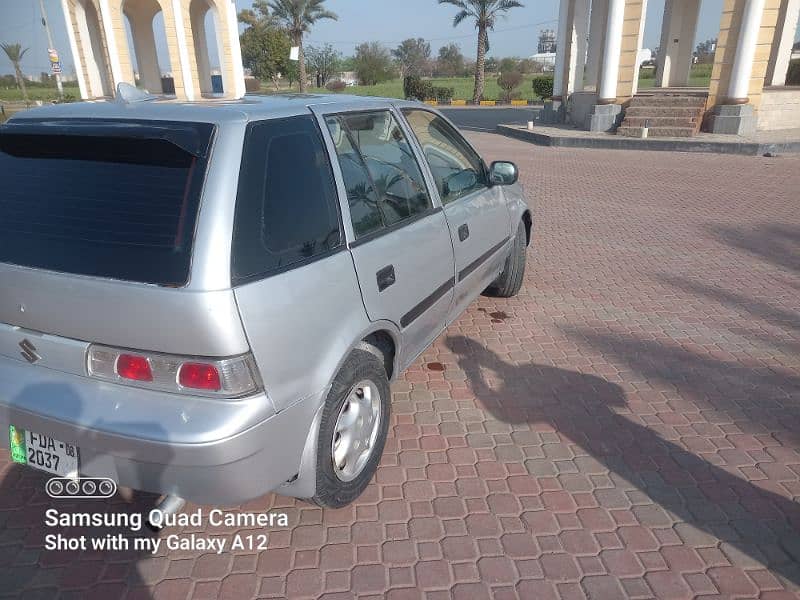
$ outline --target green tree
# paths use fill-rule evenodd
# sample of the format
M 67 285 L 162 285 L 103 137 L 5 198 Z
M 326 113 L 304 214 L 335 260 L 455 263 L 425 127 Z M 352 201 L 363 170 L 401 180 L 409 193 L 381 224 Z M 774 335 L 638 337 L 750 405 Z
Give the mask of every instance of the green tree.
M 523 81 L 523 75 L 515 70 L 507 70 L 509 71 L 504 71 L 498 76 L 497 81 L 499 87 L 503 90 L 502 99 L 507 102 L 511 101 L 513 99 L 514 91 Z
M 713 63 L 715 50 L 717 43 L 717 38 L 709 39 L 703 42 L 698 43 L 695 54 L 697 57 L 697 62 L 701 64 Z
M 272 9 L 274 17 L 284 25 L 294 45 L 299 47 L 299 68 L 300 92 L 304 93 L 307 88 L 307 80 L 303 41 L 304 34 L 310 32 L 312 26 L 318 21 L 324 19 L 338 20 L 338 15 L 324 8 L 325 0 L 270 0 L 267 5 Z
M 524 5 L 516 0 L 438 0 L 439 4 L 447 4 L 455 6 L 459 9 L 453 20 L 454 28 L 467 19 L 473 19 L 478 32 L 477 49 L 477 57 L 475 69 L 475 83 L 473 99 L 476 103 L 483 97 L 485 78 L 485 66 L 486 54 L 489 49 L 489 43 L 488 32 L 494 28 L 497 18 L 513 8 L 521 7 Z
M 503 73 L 510 72 L 519 70 L 518 65 L 519 61 L 515 58 L 506 57 L 500 60 L 498 66 L 498 72 Z
M 28 48 L 23 49 L 20 43 L 11 44 L 9 43 L 2 43 L 0 45 L 13 65 L 18 86 L 21 88 L 25 102 L 29 102 L 24 76 L 22 72 L 20 63 Z
M 439 49 L 438 56 L 436 63 L 436 69 L 437 75 L 444 76 L 461 76 L 465 71 L 465 60 L 458 45 L 454 43 L 451 43 Z
M 332 46 L 328 44 L 321 48 L 310 47 L 308 54 L 308 64 L 311 69 L 316 80 L 316 87 L 325 87 L 330 80 L 334 77 L 338 69 L 341 56 Z
M 291 43 L 287 33 L 279 27 L 269 12 L 267 3 L 263 0 L 256 0 L 253 4 L 253 10 L 247 9 L 240 11 L 238 20 L 248 26 L 240 37 L 243 65 L 250 69 L 254 77 L 263 80 L 271 80 L 277 92 L 279 78 L 284 74 L 291 82 L 293 78 L 295 66 L 289 59 Z
M 392 55 L 400 67 L 401 77 L 408 75 L 412 75 L 423 76 L 428 69 L 431 53 L 431 45 L 422 38 L 410 38 L 405 40 L 395 49 L 391 51 Z
M 395 76 L 391 55 L 387 49 L 382 46 L 379 42 L 366 42 L 356 47 L 354 59 L 354 69 L 362 85 L 374 85 L 391 79 Z

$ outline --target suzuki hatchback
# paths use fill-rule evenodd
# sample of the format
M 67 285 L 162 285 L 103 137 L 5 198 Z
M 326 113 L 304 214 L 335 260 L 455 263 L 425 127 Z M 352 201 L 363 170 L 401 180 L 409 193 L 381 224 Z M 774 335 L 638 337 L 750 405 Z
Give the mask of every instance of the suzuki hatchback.
M 158 100 L 60 105 L 24 112 L 0 127 L 0 358 L 0 423 L 14 460 L 60 477 L 104 477 L 121 485 L 203 503 L 237 503 L 274 491 L 334 507 L 348 504 L 362 492 L 376 470 L 388 432 L 390 407 L 390 384 L 482 291 L 507 298 L 520 290 L 533 223 L 512 162 L 488 165 L 444 116 L 420 103 L 338 96 L 275 96 L 214 103 L 178 103 Z

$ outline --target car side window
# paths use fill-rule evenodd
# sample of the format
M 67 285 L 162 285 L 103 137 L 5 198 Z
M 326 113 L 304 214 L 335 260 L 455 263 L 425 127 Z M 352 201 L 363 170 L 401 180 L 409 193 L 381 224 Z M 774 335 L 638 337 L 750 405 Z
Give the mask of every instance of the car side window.
M 333 139 L 347 192 L 354 232 L 357 238 L 394 225 L 402 223 L 426 212 L 433 207 L 419 164 L 407 139 L 393 115 L 388 111 L 364 113 L 352 113 L 326 117 L 326 123 Z
M 303 262 L 336 249 L 343 243 L 335 184 L 329 159 L 315 119 L 310 115 L 257 122 L 250 125 L 246 137 L 240 174 L 232 249 L 232 273 L 235 281 L 245 280 Z
M 442 118 L 433 113 L 423 110 L 403 109 L 403 113 L 422 147 L 436 183 L 443 205 L 452 202 L 477 190 L 488 187 L 488 183 L 483 162 L 480 157 L 456 130 Z

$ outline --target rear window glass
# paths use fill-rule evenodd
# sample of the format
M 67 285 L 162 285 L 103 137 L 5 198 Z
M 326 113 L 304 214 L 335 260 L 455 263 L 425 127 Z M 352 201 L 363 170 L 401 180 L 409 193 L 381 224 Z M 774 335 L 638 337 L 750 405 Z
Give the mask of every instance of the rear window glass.
M 118 132 L 107 137 L 97 133 L 91 136 L 0 133 L 0 172 L 3 182 L 0 192 L 0 262 L 69 273 L 172 286 L 186 285 L 189 277 L 192 244 L 206 159 L 192 155 L 166 139 L 148 138 L 141 130 L 136 138 L 120 137 Z M 209 138 L 214 126 L 197 124 L 201 134 Z
M 343 243 L 338 202 L 332 170 L 320 132 L 313 117 L 308 115 L 252 123 L 248 128 L 240 174 L 232 251 L 232 272 L 234 284 L 239 284 L 322 258 L 339 249 Z

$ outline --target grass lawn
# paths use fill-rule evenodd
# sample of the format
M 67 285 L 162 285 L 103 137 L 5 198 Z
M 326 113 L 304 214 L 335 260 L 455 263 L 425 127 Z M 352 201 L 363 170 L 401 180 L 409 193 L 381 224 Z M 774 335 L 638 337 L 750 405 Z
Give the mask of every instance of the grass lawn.
M 397 79 L 372 86 L 357 86 L 347 88 L 344 93 L 365 96 L 373 96 L 393 98 L 403 98 L 403 92 L 402 79 Z M 471 100 L 474 86 L 474 79 L 470 77 L 454 77 L 452 78 L 435 78 L 431 80 L 434 85 L 442 87 L 453 87 L 455 92 L 454 99 L 463 100 Z M 710 81 L 712 65 L 708 64 L 692 65 L 688 85 L 694 87 L 708 87 Z M 523 82 L 512 96 L 516 99 L 533 100 L 541 100 L 533 91 L 531 81 L 535 75 L 526 75 Z M 487 74 L 486 79 L 484 97 L 489 100 L 499 100 L 502 95 L 494 75 Z M 643 89 L 652 88 L 655 82 L 653 70 L 647 71 L 640 72 L 639 88 Z M 325 89 L 313 88 L 312 92 L 327 93 Z M 269 94 L 269 90 L 265 85 L 261 90 Z
M 55 87 L 51 88 L 47 87 L 28 87 L 27 91 L 29 98 L 32 102 L 38 100 L 45 102 L 55 100 L 59 97 Z M 0 102 L 21 102 L 24 100 L 22 92 L 19 88 L 13 87 L 0 87 Z M 65 96 L 71 96 L 76 99 L 80 99 L 80 92 L 78 86 L 64 85 L 64 92 Z
M 699 64 L 691 66 L 688 83 L 688 87 L 708 87 L 710 83 L 712 69 L 713 65 L 709 64 Z M 639 87 L 641 89 L 653 88 L 655 84 L 655 69 L 646 70 L 640 70 Z M 646 73 L 646 76 L 641 76 Z
M 372 86 L 356 86 L 347 88 L 343 93 L 365 96 L 375 96 L 393 98 L 403 98 L 403 82 L 399 78 Z M 468 100 L 472 98 L 474 87 L 474 79 L 470 77 L 451 77 L 449 78 L 434 78 L 430 80 L 436 87 L 446 87 L 454 89 L 454 99 L 461 100 Z M 528 74 L 522 83 L 515 91 L 512 97 L 516 99 L 529 100 L 539 100 L 539 98 L 533 91 L 531 82 L 534 76 Z M 484 97 L 489 100 L 499 100 L 501 96 L 501 90 L 497 84 L 496 76 L 486 74 Z M 310 91 L 328 93 L 323 89 L 315 88 Z

